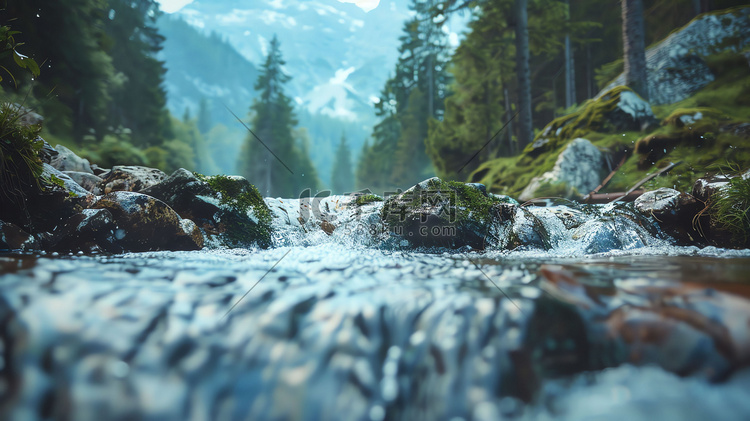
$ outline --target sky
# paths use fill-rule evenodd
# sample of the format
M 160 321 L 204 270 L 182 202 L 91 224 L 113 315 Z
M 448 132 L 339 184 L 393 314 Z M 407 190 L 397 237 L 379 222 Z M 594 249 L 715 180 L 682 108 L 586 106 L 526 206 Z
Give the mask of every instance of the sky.
M 179 10 L 185 6 L 193 2 L 195 0 L 156 0 L 160 5 L 161 10 L 167 13 L 173 13 Z M 368 12 L 376 8 L 379 4 L 381 0 L 337 0 L 342 3 L 353 3 L 365 11 Z

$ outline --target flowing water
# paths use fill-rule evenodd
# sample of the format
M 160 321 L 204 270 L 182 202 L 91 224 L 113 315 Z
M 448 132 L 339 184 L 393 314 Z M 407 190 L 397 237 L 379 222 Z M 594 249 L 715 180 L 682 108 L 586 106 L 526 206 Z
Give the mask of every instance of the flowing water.
M 530 400 L 522 394 L 524 378 L 516 363 L 530 333 L 530 321 L 542 296 L 540 268 L 552 263 L 589 282 L 627 284 L 699 282 L 725 288 L 746 284 L 750 270 L 750 252 L 669 246 L 645 233 L 606 252 L 587 254 L 561 232 L 553 250 L 483 251 L 409 251 L 382 240 L 382 231 L 366 229 L 372 220 L 336 207 L 335 198 L 330 198 L 328 212 L 338 214 L 338 227 L 331 236 L 298 218 L 300 202 L 268 199 L 276 215 L 276 247 L 267 250 L 246 249 L 143 253 L 105 256 L 0 255 L 0 418 L 17 420 L 54 418 L 85 420 L 116 419 L 187 420 L 445 419 L 450 420 L 539 419 L 750 419 L 750 371 L 740 370 L 718 385 L 696 377 L 681 377 L 654 366 L 627 365 L 543 379 Z M 573 330 L 563 346 L 575 351 L 581 344 Z

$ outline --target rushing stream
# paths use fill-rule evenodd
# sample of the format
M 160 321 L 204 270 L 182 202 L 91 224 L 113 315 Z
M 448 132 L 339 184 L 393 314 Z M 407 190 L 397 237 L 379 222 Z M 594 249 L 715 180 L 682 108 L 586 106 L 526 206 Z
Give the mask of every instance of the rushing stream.
M 296 219 L 299 202 L 268 199 L 276 220 L 276 248 L 143 253 L 107 256 L 0 255 L 0 418 L 21 420 L 54 418 L 84 420 L 117 419 L 181 420 L 267 419 L 292 420 L 343 419 L 379 420 L 386 419 L 494 420 L 499 419 L 750 419 L 750 370 L 738 370 L 718 385 L 697 376 L 680 377 L 658 367 L 629 365 L 544 378 L 530 401 L 523 391 L 526 378 L 518 363 L 529 353 L 554 351 L 556 356 L 575 356 L 585 344 L 580 327 L 573 322 L 562 337 L 551 319 L 538 324 L 537 309 L 546 293 L 540 285 L 547 270 L 564 271 L 589 284 L 603 283 L 626 291 L 632 285 L 699 283 L 742 294 L 750 272 L 750 252 L 668 246 L 655 239 L 589 255 L 561 237 L 551 251 L 407 251 L 382 243 L 377 232 L 356 234 L 356 228 L 370 223 L 341 209 L 338 227 L 331 236 Z M 337 212 L 333 197 L 327 210 Z

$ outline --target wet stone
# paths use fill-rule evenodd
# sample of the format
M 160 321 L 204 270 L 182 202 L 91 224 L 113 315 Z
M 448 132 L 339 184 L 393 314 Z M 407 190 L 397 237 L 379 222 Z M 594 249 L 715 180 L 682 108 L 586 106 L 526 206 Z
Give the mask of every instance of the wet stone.
M 33 250 L 38 248 L 38 242 L 36 238 L 12 223 L 4 222 L 0 219 L 0 252 L 19 250 L 23 251 L 28 250 Z
M 86 172 L 70 171 L 63 171 L 63 173 L 70 177 L 74 181 L 86 190 L 93 193 L 96 187 L 103 179 L 91 173 Z
M 97 194 L 106 194 L 115 191 L 123 191 L 140 192 L 163 181 L 167 176 L 164 172 L 158 169 L 140 166 L 116 166 L 111 169 L 97 186 Z
M 106 209 L 111 213 L 117 225 L 115 233 L 116 243 L 126 251 L 171 250 L 195 250 L 203 247 L 203 236 L 194 224 L 190 222 L 185 222 L 165 203 L 153 197 L 138 193 L 130 192 L 113 192 L 102 197 L 91 207 L 95 209 Z
M 700 232 L 694 228 L 694 219 L 705 206 L 692 195 L 668 188 L 661 188 L 654 191 L 649 191 L 638 197 L 634 203 L 635 210 L 648 217 L 652 217 L 663 230 L 684 244 L 691 244 L 700 240 Z

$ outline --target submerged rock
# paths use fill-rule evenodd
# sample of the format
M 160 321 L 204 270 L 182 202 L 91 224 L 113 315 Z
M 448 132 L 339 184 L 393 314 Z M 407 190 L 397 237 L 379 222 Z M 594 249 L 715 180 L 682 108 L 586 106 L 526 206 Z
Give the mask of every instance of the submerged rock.
M 140 192 L 163 181 L 167 176 L 163 171 L 153 168 L 138 166 L 115 166 L 106 175 L 101 182 L 97 185 L 98 193 L 105 194 L 115 191 L 125 191 Z
M 195 250 L 203 247 L 204 239 L 200 231 L 192 221 L 181 219 L 178 214 L 165 203 L 153 197 L 138 193 L 121 191 L 110 193 L 102 197 L 93 205 L 91 209 L 106 209 L 111 213 L 117 226 L 115 233 L 116 244 L 128 251 L 181 250 Z
M 386 200 L 381 211 L 381 217 L 388 229 L 399 238 L 416 247 L 436 247 L 457 248 L 469 246 L 475 249 L 483 249 L 495 241 L 488 237 L 491 223 L 497 223 L 496 219 L 501 213 L 490 211 L 495 204 L 516 202 L 509 197 L 491 196 L 486 193 L 486 189 L 479 188 L 477 184 L 466 184 L 458 182 L 446 182 L 436 178 L 431 178 L 420 183 L 403 192 Z
M 595 369 L 627 363 L 638 365 L 656 364 L 666 370 L 681 375 L 691 375 L 713 380 L 722 380 L 731 373 L 750 364 L 750 337 L 747 333 L 747 327 L 750 322 L 750 301 L 743 297 L 718 291 L 705 285 L 686 284 L 645 283 L 640 279 L 619 282 L 619 286 L 602 286 L 577 279 L 573 273 L 560 266 L 546 265 L 539 269 L 544 278 L 543 287 L 550 296 L 576 308 L 586 327 L 590 352 L 597 351 L 599 361 L 591 361 L 588 369 Z M 606 360 L 601 359 L 606 354 Z

